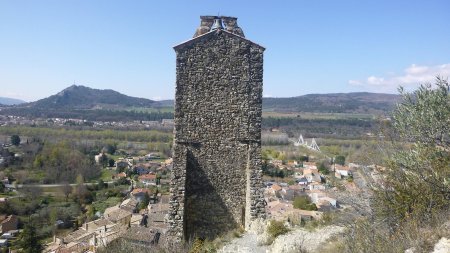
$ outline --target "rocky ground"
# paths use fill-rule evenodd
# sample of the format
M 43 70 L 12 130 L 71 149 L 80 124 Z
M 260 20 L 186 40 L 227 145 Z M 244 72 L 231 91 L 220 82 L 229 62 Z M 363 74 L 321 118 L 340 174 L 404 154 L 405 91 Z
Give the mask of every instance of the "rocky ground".
M 292 253 L 296 252 L 300 253 L 309 252 L 320 252 L 320 248 L 329 240 L 334 236 L 344 231 L 344 227 L 334 226 L 329 226 L 313 231 L 309 231 L 301 229 L 294 230 L 287 234 L 277 237 L 271 246 L 268 252 L 275 253 Z
M 247 232 L 240 237 L 233 240 L 228 243 L 220 250 L 217 252 L 224 253 L 277 253 L 320 252 L 321 247 L 334 236 L 342 232 L 345 228 L 337 226 L 328 226 L 313 231 L 309 231 L 301 228 L 294 228 L 289 233 L 277 237 L 273 243 L 269 245 L 263 245 L 270 241 L 265 233 L 259 233 L 255 230 Z
M 220 250 L 217 252 L 222 253 L 264 253 L 268 252 L 268 246 L 258 244 L 258 235 L 254 232 L 246 232 L 240 237 L 233 240 L 227 244 Z

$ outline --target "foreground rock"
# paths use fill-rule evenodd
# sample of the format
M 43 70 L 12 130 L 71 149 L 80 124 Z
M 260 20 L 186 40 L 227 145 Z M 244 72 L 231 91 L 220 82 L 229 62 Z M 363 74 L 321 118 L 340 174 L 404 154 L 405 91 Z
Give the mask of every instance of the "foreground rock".
M 294 230 L 284 235 L 278 236 L 270 247 L 269 252 L 274 253 L 309 252 L 319 252 L 318 249 L 327 241 L 332 237 L 344 231 L 344 227 L 334 226 L 328 226 L 311 232 L 303 229 Z
M 258 245 L 257 234 L 253 232 L 248 232 L 244 234 L 243 233 L 242 237 L 238 238 L 235 239 L 226 245 L 220 250 L 219 249 L 218 253 L 264 253 L 268 252 L 268 246 L 260 245 Z
M 444 237 L 442 237 L 437 244 L 435 244 L 433 253 L 446 253 L 450 252 L 450 239 L 448 239 Z
M 344 227 L 334 226 L 329 226 L 327 227 L 321 228 L 314 231 L 310 231 L 300 228 L 294 229 L 290 232 L 284 235 L 278 236 L 271 245 L 266 246 L 261 244 L 268 242 L 267 233 L 260 231 L 252 230 L 246 233 L 241 237 L 233 240 L 225 245 L 222 249 L 217 252 L 222 253 L 229 253 L 233 252 L 240 253 L 277 253 L 312 252 L 320 252 L 320 248 L 329 240 L 334 236 L 344 232 Z

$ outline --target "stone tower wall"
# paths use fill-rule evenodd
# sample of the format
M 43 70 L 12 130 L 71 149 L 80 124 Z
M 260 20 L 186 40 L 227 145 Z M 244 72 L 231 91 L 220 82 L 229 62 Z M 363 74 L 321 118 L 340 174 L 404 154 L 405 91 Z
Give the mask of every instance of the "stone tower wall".
M 263 54 L 264 48 L 230 32 L 217 30 L 202 35 L 176 47 L 177 61 L 175 116 L 174 163 L 171 186 L 170 221 L 169 233 L 178 238 L 200 237 L 211 238 L 230 230 L 249 223 L 252 219 L 266 216 L 262 189 L 261 154 L 261 124 L 263 68 Z

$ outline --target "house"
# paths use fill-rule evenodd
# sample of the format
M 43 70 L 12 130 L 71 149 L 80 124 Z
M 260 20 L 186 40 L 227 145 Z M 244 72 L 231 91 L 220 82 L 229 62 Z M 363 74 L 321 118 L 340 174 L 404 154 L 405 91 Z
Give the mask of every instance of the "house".
M 306 210 L 296 209 L 294 212 L 298 213 L 301 217 L 301 220 L 306 221 L 312 220 L 314 219 L 318 219 L 320 218 L 322 213 L 317 211 L 310 211 Z
M 138 180 L 141 182 L 145 185 L 156 185 L 156 175 L 154 174 L 145 174 L 140 176 L 139 175 Z
M 294 209 L 292 203 L 293 202 L 290 202 L 277 200 L 275 201 L 268 202 L 267 207 L 267 214 L 272 218 L 276 220 L 285 220 L 287 217 L 287 213 L 288 213 Z
M 321 184 L 323 183 L 316 182 L 312 182 L 309 186 L 309 189 L 312 190 L 324 190 L 326 189 L 325 185 Z
M 326 193 L 320 190 L 311 190 L 307 193 L 311 200 L 311 202 L 315 204 L 318 203 L 319 199 L 322 198 L 327 197 Z
M 111 207 L 105 209 L 105 211 L 103 215 L 104 219 L 108 220 L 108 221 L 113 223 L 116 224 L 128 225 L 131 220 L 132 213 L 126 210 L 120 208 L 120 204 L 115 206 Z M 86 223 L 84 224 L 88 225 L 93 222 L 89 222 L 91 223 Z M 95 220 L 97 221 L 101 221 L 101 219 L 99 220 Z M 88 230 L 87 226 L 85 229 Z
M 304 177 L 302 177 L 296 180 L 296 181 L 299 185 L 306 186 L 308 184 L 308 180 Z
M 316 163 L 314 162 L 303 162 L 303 167 L 306 169 L 317 169 Z
M 346 166 L 342 166 L 337 164 L 335 166 L 335 172 L 339 173 L 342 177 L 347 177 L 352 175 L 352 171 L 351 171 L 350 167 Z
M 298 166 L 298 162 L 294 160 L 291 160 L 287 161 L 287 166 L 291 167 L 295 167 Z
M 102 164 L 103 160 L 107 158 L 106 154 L 102 153 L 101 153 L 97 155 L 95 155 L 95 160 L 96 164 Z
M 277 193 L 279 193 L 282 189 L 282 187 L 277 184 L 272 184 L 270 188 L 268 189 L 269 193 L 273 195 L 277 195 Z
M 150 189 L 142 188 L 135 188 L 131 193 L 131 194 L 136 200 L 140 202 L 144 197 L 146 193 L 150 196 L 152 195 L 152 191 Z
M 122 209 L 128 211 L 132 213 L 136 213 L 138 211 L 138 207 L 139 201 L 137 199 L 133 198 L 128 198 L 122 202 L 119 206 Z
M 133 165 L 132 162 L 129 161 L 129 159 L 121 159 L 116 162 L 116 168 L 117 170 L 130 169 L 132 166 Z
M 326 201 L 329 203 L 330 203 L 331 206 L 335 208 L 338 207 L 337 200 L 333 198 L 329 197 L 324 197 L 319 200 Z
M 117 179 L 126 178 L 127 176 L 125 172 L 122 172 L 115 175 L 116 180 Z
M 308 174 L 319 174 L 319 172 L 317 168 L 304 168 L 303 171 L 303 175 Z
M 304 176 L 308 182 L 309 183 L 317 182 L 318 183 L 322 182 L 322 180 L 320 174 L 316 172 L 314 173 L 313 173 L 308 170 L 306 173 L 304 171 Z
M 18 219 L 16 215 L 10 215 L 1 221 L 0 226 L 0 233 L 5 233 L 11 230 L 17 230 L 18 224 Z
M 140 167 L 135 167 L 134 170 L 135 173 L 139 175 L 148 174 L 150 171 L 150 169 L 144 167 L 138 166 Z
M 337 202 L 335 199 L 328 197 L 322 197 L 324 198 L 319 198 L 319 200 L 315 203 L 319 211 L 326 212 L 326 211 L 330 211 L 335 208 L 337 208 Z
M 145 156 L 145 160 L 147 161 L 155 159 L 160 159 L 161 157 L 161 155 L 157 153 L 150 153 Z
M 293 200 L 295 195 L 295 191 L 292 189 L 284 187 L 279 193 L 282 199 L 284 200 L 291 201 Z

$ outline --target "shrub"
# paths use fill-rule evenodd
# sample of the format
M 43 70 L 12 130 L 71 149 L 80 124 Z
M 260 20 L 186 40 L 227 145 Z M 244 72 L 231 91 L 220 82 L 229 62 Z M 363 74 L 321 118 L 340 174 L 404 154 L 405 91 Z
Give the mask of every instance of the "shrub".
M 305 210 L 315 211 L 318 210 L 315 204 L 313 203 L 311 203 L 310 199 L 306 196 L 297 196 L 299 197 L 295 197 L 293 203 L 294 208 Z
M 279 221 L 272 220 L 269 225 L 267 229 L 268 234 L 272 237 L 275 238 L 279 236 L 280 235 L 285 234 L 290 231 L 289 230 L 284 224 L 283 222 Z

